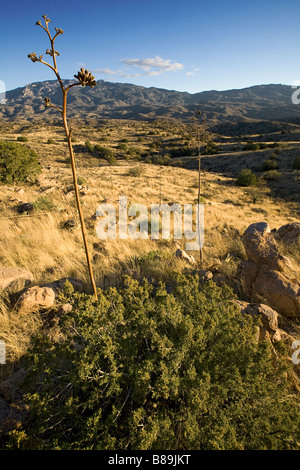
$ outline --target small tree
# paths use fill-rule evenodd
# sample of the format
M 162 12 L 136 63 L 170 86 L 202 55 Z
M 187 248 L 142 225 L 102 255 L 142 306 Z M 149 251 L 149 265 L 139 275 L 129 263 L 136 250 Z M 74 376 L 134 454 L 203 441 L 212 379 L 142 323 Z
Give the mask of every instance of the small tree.
M 240 186 L 245 187 L 255 185 L 257 182 L 257 178 L 255 174 L 253 173 L 251 169 L 243 169 L 240 173 L 237 179 L 237 185 Z
M 50 64 L 44 61 L 42 55 L 38 56 L 34 53 L 29 54 L 28 57 L 33 62 L 39 62 L 50 68 L 55 74 L 61 88 L 63 97 L 63 104 L 61 108 L 51 103 L 51 99 L 47 97 L 44 99 L 45 107 L 50 107 L 56 109 L 61 114 L 68 144 L 68 149 L 69 149 L 75 195 L 80 221 L 84 246 L 85 250 L 89 273 L 91 282 L 96 300 L 97 298 L 97 293 L 91 263 L 86 237 L 84 220 L 81 208 L 78 187 L 75 160 L 71 138 L 71 129 L 69 129 L 67 119 L 67 92 L 73 87 L 78 85 L 94 87 L 97 83 L 89 71 L 82 68 L 75 77 L 77 81 L 65 87 L 58 71 L 56 59 L 56 56 L 59 56 L 59 52 L 55 49 L 54 44 L 55 40 L 58 36 L 63 34 L 63 30 L 59 28 L 55 28 L 56 33 L 53 37 L 49 30 L 48 24 L 52 21 L 45 15 L 43 15 L 45 26 L 38 20 L 35 24 L 39 26 L 46 32 L 50 41 L 51 47 L 45 51 L 52 59 L 53 65 Z

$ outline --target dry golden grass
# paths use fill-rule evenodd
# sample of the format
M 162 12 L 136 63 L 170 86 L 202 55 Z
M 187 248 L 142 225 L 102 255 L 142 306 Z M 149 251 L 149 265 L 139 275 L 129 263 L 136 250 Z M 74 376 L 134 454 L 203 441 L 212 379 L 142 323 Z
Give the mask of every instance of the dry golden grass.
M 4 341 L 6 348 L 6 364 L 0 367 L 0 380 L 11 374 L 18 365 L 18 363 L 27 350 L 32 336 L 38 332 L 41 327 L 42 323 L 41 317 L 37 314 L 36 315 L 31 312 L 23 313 L 20 317 L 20 312 L 11 308 L 9 308 L 4 299 L 0 299 L 0 328 L 1 340 Z
M 90 247 L 96 284 L 102 288 L 120 282 L 120 273 L 139 272 L 138 257 L 148 252 L 158 250 L 173 256 L 177 246 L 174 240 L 98 240 L 96 233 L 96 221 L 93 217 L 99 204 L 105 202 L 118 205 L 119 196 L 127 196 L 128 203 L 144 203 L 150 210 L 150 205 L 156 203 L 193 203 L 197 198 L 197 172 L 182 168 L 151 165 L 120 157 L 114 166 L 83 152 L 85 141 L 114 148 L 126 137 L 140 152 L 147 149 L 153 140 L 162 137 L 180 139 L 185 128 L 179 125 L 166 130 L 156 129 L 157 135 L 149 135 L 151 124 L 147 123 L 110 122 L 100 129 L 83 126 L 74 129 L 78 173 L 84 182 L 81 196 L 83 213 L 86 222 L 88 243 Z M 22 125 L 7 126 L 0 138 L 15 141 L 20 134 L 28 136 L 27 144 L 37 152 L 42 161 L 42 172 L 36 185 L 1 185 L 0 190 L 0 266 L 19 267 L 32 271 L 36 285 L 71 276 L 83 280 L 88 288 L 89 282 L 79 223 L 72 231 L 61 227 L 69 218 L 77 220 L 70 167 L 66 161 L 67 149 L 61 128 L 41 123 L 21 131 Z M 266 221 L 272 230 L 288 223 L 298 221 L 299 207 L 295 202 L 275 198 L 270 188 L 263 186 L 253 190 L 237 187 L 234 178 L 218 173 L 202 171 L 202 194 L 205 201 L 204 268 L 209 268 L 218 261 L 218 269 L 229 276 L 234 275 L 239 258 L 245 255 L 240 236 L 251 223 Z M 33 316 L 20 319 L 15 311 L 11 311 L 3 305 L 0 314 L 0 325 L 1 339 L 7 342 L 10 358 L 14 360 L 20 357 L 26 349 L 30 336 L 39 326 L 39 318 Z M 42 209 L 26 216 L 17 214 L 15 208 L 19 203 L 38 201 L 42 196 L 54 205 L 54 210 Z M 129 169 L 138 166 L 142 168 L 140 177 L 129 176 Z M 182 269 L 187 265 L 178 259 L 177 269 Z M 299 263 L 299 254 L 296 249 L 292 255 Z M 195 258 L 199 260 L 199 252 L 192 252 Z M 49 138 L 54 139 L 55 144 L 47 144 Z M 184 250 L 184 239 L 178 243 Z M 107 140 L 101 141 L 104 136 Z
M 76 217 L 73 191 L 66 192 L 72 187 L 70 168 L 65 161 L 66 145 L 60 128 L 50 126 L 27 130 L 28 145 L 37 151 L 41 158 L 43 170 L 39 180 L 41 185 L 22 187 L 24 193 L 19 196 L 18 187 L 1 186 L 2 210 L 0 214 L 1 231 L 0 250 L 0 263 L 6 266 L 19 266 L 32 271 L 37 282 L 46 281 L 67 276 L 79 277 L 87 281 L 84 252 L 81 246 L 81 235 L 79 226 L 72 231 L 62 230 L 61 225 L 68 219 Z M 91 247 L 99 241 L 95 231 L 95 224 L 91 218 L 100 203 L 105 202 L 117 205 L 119 196 L 127 196 L 128 203 L 145 203 L 150 209 L 150 204 L 162 202 L 193 203 L 197 197 L 197 176 L 195 172 L 181 168 L 156 166 L 122 159 L 115 165 L 110 166 L 94 158 L 79 152 L 77 159 L 78 173 L 85 181 L 86 194 L 82 196 L 83 210 L 88 230 L 88 239 Z M 205 201 L 205 263 L 208 267 L 214 258 L 227 259 L 224 269 L 228 269 L 228 256 L 232 253 L 243 254 L 243 249 L 238 236 L 252 223 L 263 220 L 269 223 L 271 230 L 289 222 L 297 221 L 296 204 L 292 202 L 288 203 L 275 199 L 267 187 L 258 188 L 259 197 L 256 203 L 250 190 L 235 186 L 235 179 L 212 173 L 202 172 L 202 191 Z M 102 276 L 113 275 L 114 270 L 118 271 L 118 264 L 123 264 L 132 257 L 144 252 L 158 249 L 158 242 L 150 240 L 106 241 L 103 255 L 96 253 L 94 270 L 99 284 Z M 131 142 L 143 133 L 144 146 L 158 136 L 149 135 L 149 123 L 139 123 L 140 128 L 134 123 L 109 124 L 102 130 L 83 128 L 74 131 L 76 137 L 74 145 L 83 146 L 87 139 L 96 144 L 101 136 L 109 134 L 108 140 L 102 144 L 112 147 L 126 136 Z M 55 212 L 35 213 L 33 217 L 20 217 L 11 209 L 19 203 L 13 199 L 20 199 L 24 202 L 33 202 L 42 196 L 56 205 Z M 128 170 L 136 166 L 142 167 L 141 175 L 137 177 L 128 176 Z M 8 132 L 2 136 L 7 139 L 18 136 Z M 174 250 L 172 242 L 164 244 L 165 249 Z M 53 138 L 57 144 L 47 144 L 48 138 Z

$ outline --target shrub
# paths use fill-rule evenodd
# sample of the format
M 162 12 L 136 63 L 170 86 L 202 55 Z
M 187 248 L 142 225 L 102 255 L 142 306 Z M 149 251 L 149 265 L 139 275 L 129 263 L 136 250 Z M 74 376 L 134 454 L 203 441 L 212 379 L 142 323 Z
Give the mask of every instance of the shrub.
M 300 169 L 300 156 L 299 156 L 295 157 L 295 158 L 293 162 L 293 168 L 296 169 Z
M 108 165 L 115 165 L 117 161 L 117 160 L 113 155 L 109 155 L 106 159 L 108 160 L 106 161 L 110 164 Z
M 280 179 L 281 175 L 281 173 L 277 170 L 269 170 L 264 173 L 263 178 L 268 181 L 274 181 Z
M 191 156 L 196 156 L 197 154 L 197 148 L 195 147 L 191 147 L 183 146 L 185 147 L 180 147 L 172 149 L 170 149 L 170 156 L 172 157 Z
M 121 143 L 117 145 L 117 149 L 119 149 L 125 151 L 127 150 L 127 146 L 126 143 Z
M 247 142 L 247 143 L 243 148 L 243 150 L 251 150 L 256 151 L 261 149 L 260 144 L 252 142 Z
M 209 141 L 203 150 L 202 153 L 205 154 L 214 155 L 212 154 L 217 154 L 220 149 L 220 148 L 215 142 L 211 141 L 210 142 Z
M 113 152 L 112 150 L 105 147 L 103 147 L 98 144 L 94 146 L 94 150 L 98 155 L 100 158 L 104 158 L 104 159 L 108 160 L 109 157 L 113 156 Z
M 49 199 L 45 196 L 42 196 L 35 200 L 35 201 L 33 204 L 34 210 L 36 211 L 40 211 L 44 212 L 53 211 L 56 207 L 54 203 Z
M 94 149 L 93 145 L 88 141 L 85 142 L 85 146 L 87 150 L 87 151 L 92 153 Z
M 143 172 L 143 168 L 140 166 L 136 166 L 131 168 L 130 168 L 127 173 L 128 176 L 137 177 L 141 176 Z
M 17 141 L 24 142 L 28 142 L 28 138 L 25 136 L 18 136 L 17 139 Z
M 70 286 L 64 300 L 72 304 L 72 310 L 59 318 L 59 341 L 54 342 L 46 335 L 37 336 L 29 352 L 25 398 L 30 408 L 29 418 L 24 428 L 14 433 L 10 447 L 50 450 L 155 450 L 159 449 L 182 450 L 296 450 L 300 423 L 297 403 L 291 392 L 291 385 L 287 376 L 290 366 L 280 360 L 272 361 L 272 349 L 269 342 L 258 343 L 256 339 L 256 321 L 251 315 L 242 315 L 231 300 L 233 294 L 226 286 L 216 287 L 211 281 L 200 290 L 198 277 L 177 275 L 176 285 L 171 293 L 160 283 L 156 289 L 146 282 L 140 283 L 127 276 L 122 288 L 99 291 L 99 300 L 81 293 L 72 294 Z
M 278 168 L 278 164 L 276 160 L 272 159 L 267 159 L 269 160 L 265 160 L 262 166 L 262 169 L 263 171 L 274 170 Z
M 171 159 L 170 155 L 166 154 L 167 155 L 153 155 L 147 160 L 148 164 L 149 162 L 156 165 L 163 165 L 167 166 L 171 164 Z
M 77 181 L 78 185 L 84 185 L 86 183 L 86 179 L 84 177 L 78 176 L 77 177 Z
M 239 186 L 245 187 L 255 185 L 257 182 L 257 178 L 255 174 L 253 173 L 251 169 L 243 169 L 238 176 L 236 184 Z
M 33 150 L 26 146 L 15 142 L 2 141 L 0 143 L 0 181 L 9 184 L 16 182 L 22 182 L 34 180 L 37 175 L 40 171 L 40 168 L 37 154 Z

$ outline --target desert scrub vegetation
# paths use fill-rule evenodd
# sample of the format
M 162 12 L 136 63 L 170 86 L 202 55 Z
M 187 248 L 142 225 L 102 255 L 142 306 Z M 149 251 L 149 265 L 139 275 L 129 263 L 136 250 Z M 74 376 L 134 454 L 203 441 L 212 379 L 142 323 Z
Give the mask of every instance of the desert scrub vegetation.
M 277 160 L 272 158 L 271 160 L 270 158 L 266 160 L 263 163 L 262 167 L 262 171 L 276 170 L 278 167 L 278 165 Z
M 103 450 L 107 449 L 142 450 L 152 449 L 179 450 L 251 450 L 255 449 L 284 450 L 299 448 L 299 423 L 298 403 L 289 379 L 290 365 L 280 360 L 272 360 L 271 344 L 267 342 L 257 343 L 257 321 L 251 316 L 243 316 L 232 303 L 232 291 L 225 286 L 217 287 L 210 281 L 200 288 L 197 276 L 177 275 L 173 291 L 169 293 L 161 282 L 155 290 L 149 283 L 125 277 L 122 287 L 99 291 L 98 300 L 85 294 L 74 293 L 68 285 L 60 301 L 71 303 L 73 309 L 58 320 L 59 341 L 54 341 L 46 330 L 35 336 L 27 355 L 28 373 L 25 385 L 26 401 L 30 407 L 29 419 L 24 427 L 11 433 L 8 448 L 42 450 Z
M 257 182 L 257 178 L 255 174 L 253 173 L 251 169 L 243 169 L 238 176 L 236 183 L 239 186 L 246 187 L 255 185 Z
M 0 140 L 0 182 L 7 184 L 24 182 L 33 181 L 40 171 L 40 163 L 37 155 L 33 150 L 26 146 L 18 143 Z
M 28 140 L 28 137 L 24 136 L 18 136 L 17 139 L 17 141 L 22 142 L 28 142 L 29 138 Z

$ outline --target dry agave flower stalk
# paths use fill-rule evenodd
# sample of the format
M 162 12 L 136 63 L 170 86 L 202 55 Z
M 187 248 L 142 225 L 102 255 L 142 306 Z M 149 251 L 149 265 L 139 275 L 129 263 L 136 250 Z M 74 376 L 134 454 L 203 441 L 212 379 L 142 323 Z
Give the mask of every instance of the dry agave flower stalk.
M 200 147 L 201 140 L 204 140 L 207 134 L 206 129 L 206 118 L 202 114 L 202 113 L 199 109 L 195 109 L 195 115 L 193 119 L 196 123 L 197 144 L 198 164 L 198 196 L 197 201 L 200 208 L 201 196 L 201 192 L 202 188 L 201 181 L 201 145 Z M 200 249 L 199 256 L 200 268 L 203 264 L 203 249 L 201 245 L 202 240 L 200 238 Z M 200 221 L 200 210 L 199 208 L 198 216 L 198 220 L 199 234 L 201 238 Z
M 76 201 L 80 220 L 83 240 L 86 256 L 90 278 L 95 297 L 97 300 L 97 294 L 90 257 L 86 237 L 84 220 L 81 208 L 78 188 L 76 168 L 71 138 L 71 129 L 69 129 L 67 119 L 67 92 L 73 87 L 79 85 L 93 88 L 97 83 L 92 75 L 89 71 L 82 68 L 75 77 L 77 81 L 65 87 L 59 74 L 56 60 L 56 56 L 59 56 L 59 52 L 55 49 L 54 44 L 55 40 L 58 36 L 63 34 L 63 30 L 59 28 L 55 28 L 56 35 L 52 36 L 49 30 L 48 24 L 52 21 L 45 15 L 43 14 L 44 26 L 41 21 L 37 21 L 36 25 L 40 26 L 47 34 L 51 45 L 50 49 L 46 49 L 46 54 L 52 57 L 53 65 L 43 60 L 43 55 L 38 56 L 34 53 L 29 54 L 28 57 L 33 62 L 39 62 L 49 67 L 55 74 L 62 90 L 63 100 L 62 109 L 52 103 L 49 97 L 44 98 L 45 107 L 50 107 L 55 109 L 61 113 L 68 144 L 68 147 L 70 155 L 73 179 Z

